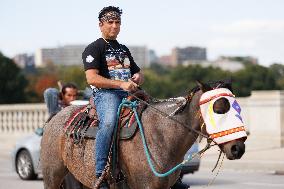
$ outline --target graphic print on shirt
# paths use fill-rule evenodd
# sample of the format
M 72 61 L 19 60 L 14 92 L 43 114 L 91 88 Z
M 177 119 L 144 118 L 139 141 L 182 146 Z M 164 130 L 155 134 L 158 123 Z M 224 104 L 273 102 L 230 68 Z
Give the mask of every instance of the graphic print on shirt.
M 108 45 L 109 47 L 106 50 L 106 62 L 108 67 L 110 78 L 114 80 L 128 81 L 129 78 L 131 78 L 130 67 L 130 62 L 128 57 L 126 51 L 121 48 L 119 49 L 115 49 L 111 48 L 110 45 Z

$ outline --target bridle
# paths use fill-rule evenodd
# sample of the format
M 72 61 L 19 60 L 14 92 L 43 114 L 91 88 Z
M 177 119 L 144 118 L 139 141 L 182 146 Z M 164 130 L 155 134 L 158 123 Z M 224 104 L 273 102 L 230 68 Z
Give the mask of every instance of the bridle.
M 210 136 L 203 133 L 202 132 L 190 127 L 176 119 L 172 116 L 155 107 L 146 101 L 140 98 L 133 93 L 129 92 L 128 93 L 136 99 L 158 112 L 158 113 L 167 119 L 171 120 L 189 130 L 198 135 L 207 139 L 207 142 L 206 149 L 204 152 L 212 146 L 214 146 L 210 144 L 213 142 L 215 146 L 217 144 Z M 192 91 L 190 91 L 188 96 L 185 97 L 186 101 L 186 103 L 183 107 L 188 106 L 192 99 L 195 93 L 201 89 Z M 197 117 L 198 115 L 201 125 L 200 123 L 201 130 L 205 123 L 201 115 L 200 109 L 196 115 Z
M 193 132 L 207 139 L 207 143 L 206 147 L 195 154 L 190 158 L 187 160 L 190 160 L 194 158 L 194 157 L 198 155 L 202 156 L 206 150 L 208 150 L 212 145 L 211 144 L 213 141 L 215 146 L 217 143 L 207 135 L 206 135 L 199 131 L 195 129 L 189 127 L 183 123 L 182 123 L 176 119 L 172 116 L 158 109 L 136 95 L 134 93 L 128 92 L 132 97 L 136 99 L 155 110 L 159 113 L 166 118 L 171 120 L 179 124 Z M 151 164 L 150 166 L 155 175 L 162 177 L 167 176 L 177 169 L 183 164 L 187 162 L 185 161 L 184 161 L 165 173 L 161 174 L 155 171 L 155 170 L 151 162 L 151 160 L 149 160 Z M 145 143 L 145 138 L 143 132 L 142 126 L 139 120 L 139 118 L 136 109 L 134 109 L 136 119 L 138 120 L 139 129 L 141 130 L 141 135 L 143 143 L 145 149 L 146 148 L 147 150 L 147 144 L 144 144 Z M 107 171 L 109 168 L 107 165 L 104 170 L 103 173 L 96 183 L 94 188 L 98 188 L 98 187 L 102 181 L 105 176 Z M 191 91 L 187 97 L 186 98 L 186 103 L 183 108 L 188 105 L 191 101 L 194 95 L 198 90 L 194 91 Z M 217 162 L 213 170 L 217 167 L 220 158 L 222 153 L 220 150 L 220 154 Z M 118 115 L 120 112 L 121 108 L 124 104 L 126 102 L 122 102 L 121 107 L 119 108 Z M 200 111 L 198 111 L 199 115 L 198 114 L 200 120 L 202 117 Z M 149 154 L 147 153 L 146 152 L 147 158 L 147 160 L 151 158 Z M 208 184 L 212 184 L 214 179 L 218 176 L 216 175 L 216 177 Z M 204 123 L 203 118 L 201 126 L 205 124 Z
M 213 146 L 218 145 L 209 135 L 209 134 L 206 135 L 201 132 L 203 128 L 205 124 L 205 123 L 202 117 L 200 109 L 199 110 L 195 116 L 197 117 L 197 115 L 201 124 L 200 123 L 200 127 L 201 131 L 199 131 L 193 128 L 189 127 L 185 124 L 179 121 L 172 116 L 160 110 L 152 105 L 146 101 L 135 95 L 134 93 L 128 92 L 128 93 L 136 99 L 143 103 L 149 107 L 153 109 L 166 118 L 171 120 L 179 124 L 185 128 L 193 132 L 198 135 L 207 139 L 207 143 L 203 149 L 196 153 L 192 159 L 196 156 L 202 156 L 207 150 Z M 199 90 L 192 90 L 190 91 L 188 96 L 184 97 L 186 98 L 186 104 L 185 104 L 183 109 L 190 104 L 191 101 L 195 93 L 201 89 L 199 87 Z M 219 155 L 217 162 L 212 170 L 212 172 L 216 169 L 217 165 L 218 165 L 221 158 L 222 153 L 223 153 L 221 149 Z M 218 173 L 216 174 L 216 178 L 219 172 L 218 170 Z M 223 161 L 222 159 L 221 166 Z M 213 183 L 211 182 L 210 182 L 211 184 Z

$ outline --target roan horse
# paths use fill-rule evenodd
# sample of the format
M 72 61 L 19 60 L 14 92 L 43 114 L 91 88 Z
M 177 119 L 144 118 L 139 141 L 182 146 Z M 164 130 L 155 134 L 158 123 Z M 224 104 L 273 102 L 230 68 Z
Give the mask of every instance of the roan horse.
M 187 97 L 183 98 L 185 102 L 184 106 L 178 111 L 170 116 L 179 122 L 168 119 L 150 107 L 147 107 L 142 114 L 141 119 L 148 148 L 154 165 L 157 171 L 161 173 L 167 171 L 182 161 L 185 154 L 198 137 L 198 132 L 194 132 L 193 130 L 199 131 L 208 136 L 206 129 L 203 129 L 204 122 L 200 114 L 201 110 L 199 105 L 201 96 L 205 92 L 210 91 L 216 86 L 230 89 L 232 87 L 224 86 L 222 82 L 217 82 L 214 86 L 200 83 L 198 82 L 199 86 L 194 89 Z M 65 175 L 69 171 L 82 183 L 87 187 L 92 188 L 95 180 L 94 153 L 93 147 L 95 140 L 84 140 L 84 146 L 75 145 L 69 141 L 64 133 L 63 128 L 66 122 L 71 115 L 79 106 L 69 106 L 57 114 L 46 124 L 41 144 L 41 162 L 43 174 L 44 189 L 58 189 Z M 130 140 L 121 140 L 119 143 L 119 165 L 127 180 L 128 187 L 132 189 L 169 189 L 176 181 L 179 175 L 179 171 L 175 171 L 170 175 L 162 178 L 154 175 L 147 162 L 142 143 L 141 137 L 138 130 Z M 241 137 L 218 145 L 225 154 L 228 159 L 232 160 L 241 158 L 245 151 L 245 137 Z M 180 98 L 151 103 L 152 106 L 168 114 L 172 113 L 180 107 Z M 230 107 L 227 100 L 219 95 L 219 99 L 215 101 L 213 111 L 219 114 L 223 114 L 227 112 Z

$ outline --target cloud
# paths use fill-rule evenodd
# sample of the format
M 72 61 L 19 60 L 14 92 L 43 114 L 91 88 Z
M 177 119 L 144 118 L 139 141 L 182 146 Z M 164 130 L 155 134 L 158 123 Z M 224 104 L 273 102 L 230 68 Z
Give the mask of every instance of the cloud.
M 284 20 L 250 20 L 241 20 L 237 21 L 224 25 L 215 25 L 209 29 L 212 34 L 207 44 L 212 54 L 225 54 L 232 55 L 236 54 L 243 55 L 250 55 L 259 58 L 261 64 L 269 64 L 276 61 L 284 63 L 284 43 L 280 43 L 284 41 Z
M 208 44 L 209 48 L 220 49 L 226 48 L 227 49 L 232 49 L 245 48 L 245 49 L 249 48 L 253 48 L 255 46 L 255 42 L 251 40 L 245 40 L 241 38 L 232 38 L 226 37 L 228 38 L 218 38 L 211 40 L 210 40 Z
M 240 34 L 259 33 L 283 33 L 284 29 L 284 20 L 241 20 L 229 24 L 227 25 L 216 25 L 211 27 L 212 31 L 217 32 L 221 32 L 225 34 Z

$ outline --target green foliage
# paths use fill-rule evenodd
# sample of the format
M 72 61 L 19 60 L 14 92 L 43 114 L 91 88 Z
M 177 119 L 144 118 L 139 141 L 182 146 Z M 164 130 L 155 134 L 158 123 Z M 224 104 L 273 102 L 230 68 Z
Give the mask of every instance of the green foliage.
M 271 74 L 276 80 L 276 85 L 277 85 L 276 89 L 278 89 L 283 90 L 284 88 L 284 66 L 283 64 L 279 64 L 275 63 L 276 64 L 272 64 L 269 68 Z
M 247 65 L 246 68 L 235 73 L 234 74 L 234 78 L 233 76 L 234 82 L 235 94 L 238 96 L 249 96 L 252 90 L 271 90 L 276 89 L 276 80 L 272 73 L 268 68 L 258 65 Z
M 10 58 L 6 57 L 0 52 L 0 104 L 5 104 L 16 103 L 25 102 L 25 89 L 28 83 L 26 78 L 25 77 L 22 73 L 22 71 Z
M 77 85 L 79 89 L 85 89 L 86 85 L 87 86 L 85 74 L 84 70 L 82 66 L 61 66 L 59 69 L 59 79 L 65 83 L 68 82 L 72 82 L 76 84 Z
M 29 85 L 26 90 L 28 103 L 29 102 L 43 102 L 43 90 L 49 87 L 53 87 L 58 88 L 57 81 L 61 81 L 64 83 L 71 82 L 75 83 L 78 87 L 78 88 L 83 90 L 87 86 L 85 76 L 84 70 L 83 70 L 82 66 L 57 66 L 52 63 L 53 62 L 48 62 L 47 67 L 41 68 L 37 68 L 35 72 L 27 74 L 27 77 L 29 81 Z
M 280 64 L 274 64 L 268 68 L 263 66 L 249 63 L 247 63 L 245 69 L 238 71 L 233 73 L 228 71 L 224 71 L 218 68 L 208 67 L 201 67 L 200 65 L 192 66 L 179 66 L 174 68 L 168 67 L 162 67 L 156 66 L 151 69 L 144 69 L 145 77 L 145 83 L 143 86 L 144 89 L 150 93 L 153 97 L 160 98 L 166 98 L 175 96 L 179 96 L 186 93 L 191 89 L 196 86 L 196 80 L 199 80 L 203 82 L 209 82 L 227 79 L 232 79 L 232 85 L 235 95 L 240 97 L 249 96 L 252 90 L 275 90 L 284 89 L 284 66 Z
M 166 76 L 160 75 L 152 70 L 148 69 L 146 69 L 145 71 L 144 69 L 145 82 L 142 87 L 150 94 L 154 96 L 152 97 L 159 98 L 165 98 L 172 95 L 173 90 L 171 89 L 172 85 L 168 77 Z
M 151 95 L 156 98 L 166 98 L 170 97 L 183 95 L 191 89 L 196 86 L 196 81 L 199 80 L 205 82 L 214 81 L 229 78 L 231 77 L 231 73 L 223 71 L 221 69 L 209 67 L 203 68 L 200 66 L 179 66 L 174 68 L 168 67 L 162 67 L 162 71 L 160 70 L 156 70 L 148 69 L 144 70 L 145 78 L 145 84 L 143 84 L 143 88 Z
M 202 67 L 201 65 L 189 66 L 166 67 L 158 64 L 152 64 L 149 68 L 145 68 L 143 72 L 145 76 L 145 83 L 141 86 L 145 90 L 152 96 L 159 99 L 184 95 L 196 85 L 196 81 L 208 82 L 227 79 L 233 79 L 232 87 L 236 96 L 249 96 L 252 90 L 277 90 L 284 89 L 284 65 L 280 64 L 274 64 L 269 67 L 265 67 L 247 62 L 250 60 L 235 57 L 236 60 L 244 62 L 245 69 L 235 72 L 231 72 L 212 67 Z M 51 61 L 46 68 L 37 68 L 33 74 L 28 74 L 29 85 L 27 87 L 25 77 L 24 80 L 19 68 L 13 68 L 13 70 L 19 74 L 11 73 L 2 69 L 0 71 L 7 75 L 0 74 L 2 84 L 3 79 L 8 80 L 16 79 L 19 85 L 26 87 L 26 100 L 29 102 L 42 102 L 43 98 L 41 92 L 43 88 L 52 85 L 52 87 L 58 87 L 55 82 L 50 82 L 53 80 L 60 80 L 64 83 L 69 82 L 75 82 L 82 91 L 87 85 L 83 66 L 54 66 Z M 24 95 L 18 95 L 17 100 L 25 103 Z M 10 88 L 15 88 L 15 84 L 10 80 Z M 7 96 L 12 95 L 11 89 Z M 0 61 L 3 62 L 8 60 L 3 61 L 3 56 Z M 15 64 L 8 64 L 11 65 L 15 66 Z M 41 85 L 40 83 L 45 83 Z

